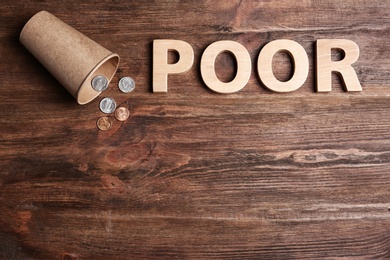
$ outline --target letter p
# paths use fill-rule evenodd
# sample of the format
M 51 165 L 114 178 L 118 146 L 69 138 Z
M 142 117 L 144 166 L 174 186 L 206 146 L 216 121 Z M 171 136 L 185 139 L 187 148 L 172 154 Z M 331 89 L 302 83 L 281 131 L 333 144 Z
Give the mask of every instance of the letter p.
M 176 74 L 185 72 L 189 70 L 193 64 L 194 58 L 194 53 L 191 45 L 186 42 L 178 40 L 154 40 L 153 45 L 153 93 L 166 93 L 168 89 L 168 74 Z M 179 59 L 176 63 L 172 64 L 168 64 L 168 51 L 170 50 L 177 51 L 179 55 Z

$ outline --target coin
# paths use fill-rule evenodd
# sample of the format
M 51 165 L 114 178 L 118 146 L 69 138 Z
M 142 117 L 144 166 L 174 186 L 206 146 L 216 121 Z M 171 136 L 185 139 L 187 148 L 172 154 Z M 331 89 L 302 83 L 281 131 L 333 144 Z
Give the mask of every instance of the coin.
M 122 78 L 121 78 L 118 84 L 119 89 L 124 93 L 128 93 L 134 90 L 135 86 L 135 83 L 133 79 L 129 77 L 124 77 Z
M 99 105 L 100 109 L 103 113 L 109 114 L 114 112 L 116 108 L 116 103 L 114 99 L 107 97 L 101 100 Z
M 95 91 L 101 92 L 107 89 L 108 87 L 108 80 L 103 76 L 97 75 L 99 76 L 95 76 L 92 80 L 92 86 Z
M 112 122 L 112 120 L 108 117 L 100 117 L 97 121 L 97 126 L 100 130 L 105 131 L 111 128 Z
M 118 107 L 115 111 L 115 118 L 119 121 L 126 121 L 129 117 L 130 113 L 128 109 L 124 107 Z

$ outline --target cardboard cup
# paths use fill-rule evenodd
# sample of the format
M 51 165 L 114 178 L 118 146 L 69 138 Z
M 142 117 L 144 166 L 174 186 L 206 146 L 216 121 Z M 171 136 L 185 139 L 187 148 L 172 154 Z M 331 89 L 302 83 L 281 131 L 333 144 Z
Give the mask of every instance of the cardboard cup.
M 103 47 L 46 11 L 41 11 L 33 16 L 26 24 L 22 30 L 20 36 L 20 41 L 51 73 L 76 99 L 79 104 L 85 104 L 91 101 L 101 93 L 94 90 L 91 83 L 92 79 L 98 75 L 105 76 L 110 83 L 118 67 L 119 60 L 119 56 Z

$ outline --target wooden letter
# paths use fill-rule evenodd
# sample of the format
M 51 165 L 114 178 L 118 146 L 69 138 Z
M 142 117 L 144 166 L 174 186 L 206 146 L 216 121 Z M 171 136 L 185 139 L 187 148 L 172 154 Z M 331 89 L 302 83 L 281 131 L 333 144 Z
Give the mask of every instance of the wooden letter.
M 257 68 L 259 77 L 263 84 L 269 89 L 276 92 L 289 92 L 294 91 L 301 87 L 306 80 L 309 70 L 309 63 L 308 58 L 306 52 L 302 46 L 296 42 L 291 40 L 277 40 L 267 43 L 260 52 L 258 58 L 258 64 Z M 272 64 L 273 56 L 279 52 L 287 52 L 291 56 L 293 63 L 294 73 L 291 79 L 285 82 L 280 81 L 275 77 L 273 73 Z
M 188 71 L 191 67 L 193 63 L 194 59 L 194 53 L 192 47 L 186 42 L 178 40 L 154 40 L 153 45 L 153 93 L 160 92 L 166 93 L 168 86 L 168 74 L 175 74 L 182 73 Z M 173 50 L 178 52 L 179 56 L 179 61 L 174 64 L 168 64 L 168 50 Z
M 242 89 L 247 83 L 250 77 L 251 71 L 251 61 L 250 56 L 246 48 L 239 43 L 233 41 L 229 41 L 221 41 L 215 42 L 208 46 L 205 50 L 202 56 L 201 61 L 200 68 L 202 77 L 206 85 L 215 92 L 227 94 L 236 92 Z M 226 51 L 234 55 L 237 63 L 237 72 L 235 77 L 232 81 L 228 82 L 221 82 L 218 78 L 215 72 L 215 60 L 219 54 Z
M 332 72 L 335 72 L 339 74 L 346 89 L 346 91 L 363 91 L 355 71 L 351 65 L 356 62 L 359 56 L 359 48 L 357 44 L 351 40 L 339 39 L 321 39 L 317 41 L 317 78 L 317 92 L 327 92 L 331 91 L 332 85 Z M 332 49 L 338 49 L 344 51 L 345 57 L 339 61 L 332 61 L 331 54 Z

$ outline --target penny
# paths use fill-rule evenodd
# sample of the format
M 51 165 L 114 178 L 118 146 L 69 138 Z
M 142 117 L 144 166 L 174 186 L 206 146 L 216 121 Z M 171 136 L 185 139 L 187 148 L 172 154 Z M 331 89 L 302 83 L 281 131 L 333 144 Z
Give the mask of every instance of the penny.
M 115 118 L 119 121 L 126 121 L 129 117 L 130 113 L 128 109 L 124 107 L 118 107 L 115 111 Z
M 95 91 L 101 92 L 107 89 L 108 87 L 108 80 L 103 76 L 97 75 L 99 76 L 95 76 L 92 80 L 92 86 Z
M 129 77 L 122 77 L 118 83 L 118 86 L 120 90 L 124 93 L 128 93 L 134 90 L 135 87 L 135 83 L 133 79 Z
M 112 120 L 108 117 L 100 117 L 97 121 L 97 125 L 98 129 L 103 130 L 101 131 L 105 131 L 111 128 L 112 122 Z
M 99 105 L 100 109 L 103 113 L 109 114 L 114 112 L 116 108 L 116 103 L 114 99 L 107 97 L 101 100 Z

